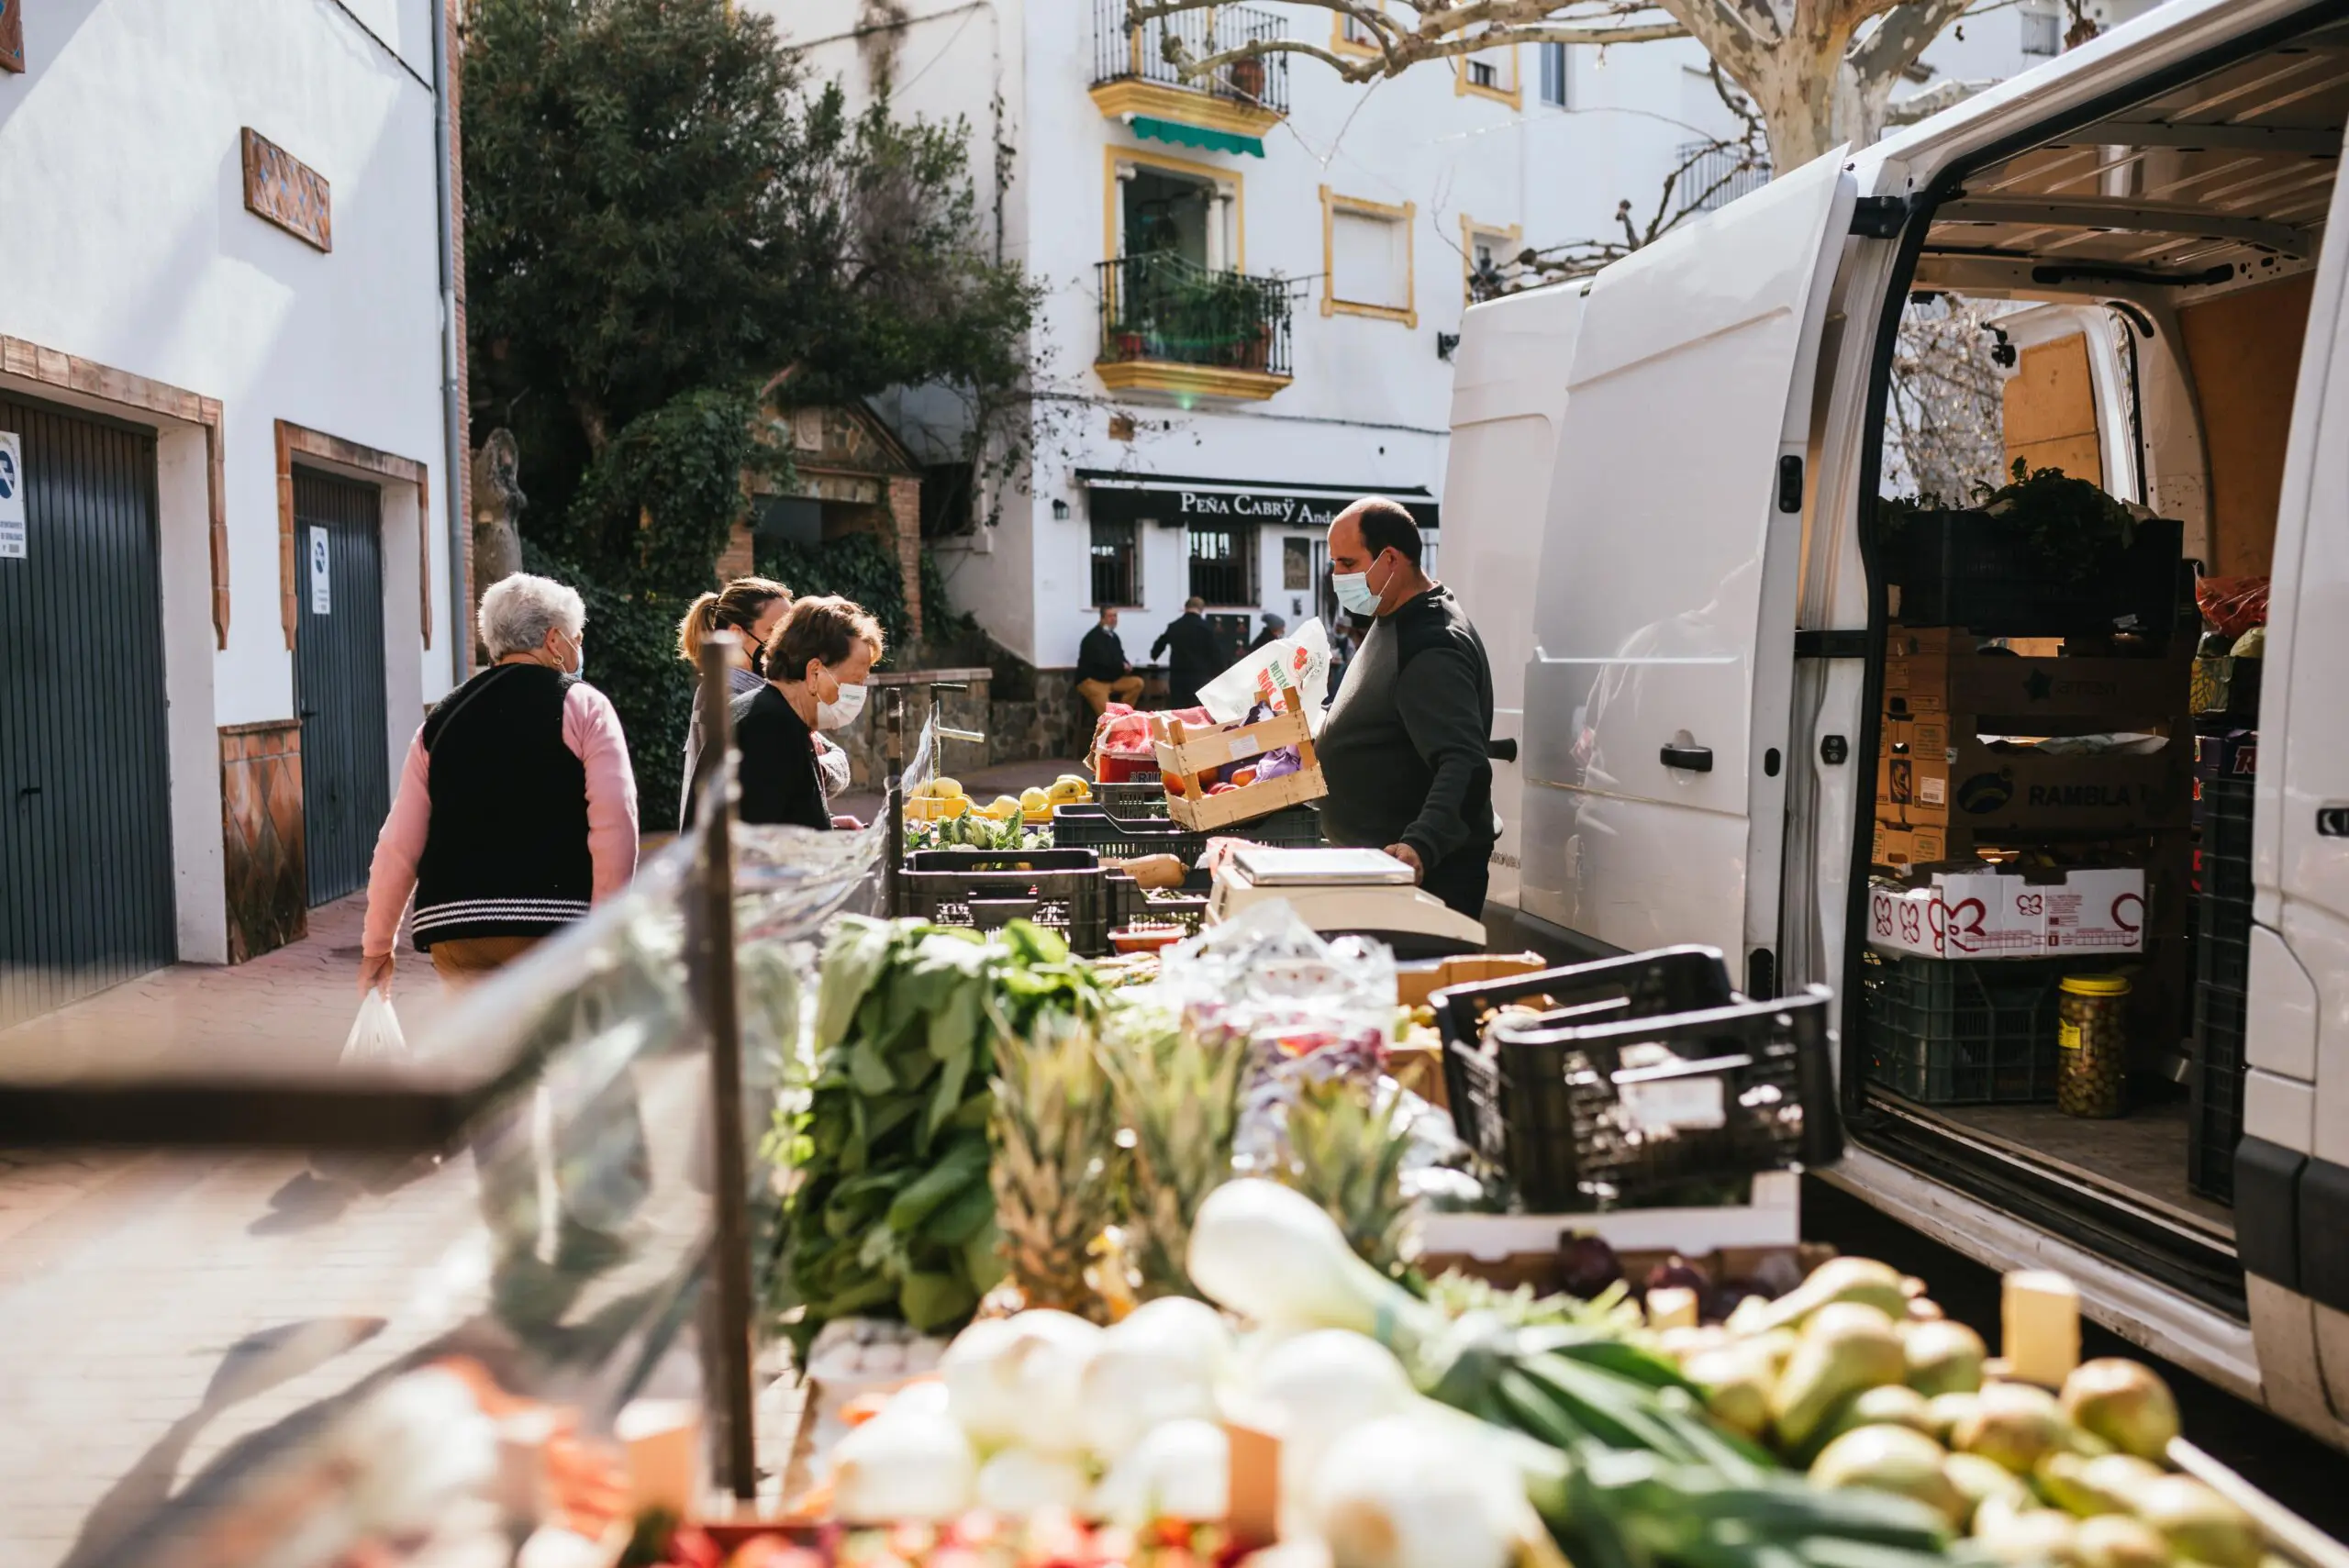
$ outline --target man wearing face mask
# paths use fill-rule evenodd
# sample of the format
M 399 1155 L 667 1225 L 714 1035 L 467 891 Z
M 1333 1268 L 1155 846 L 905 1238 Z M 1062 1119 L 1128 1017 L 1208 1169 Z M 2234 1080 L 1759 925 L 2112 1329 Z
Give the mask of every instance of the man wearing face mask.
M 863 709 L 867 674 L 884 652 L 883 634 L 875 618 L 852 601 L 829 595 L 801 599 L 794 605 L 779 636 L 768 648 L 763 685 L 733 700 L 732 714 L 740 757 L 740 817 L 744 823 L 796 825 L 820 830 L 861 826 L 853 819 L 830 815 L 819 780 L 814 738 L 818 730 L 844 728 Z
M 1331 843 L 1381 848 L 1411 865 L 1423 887 L 1458 912 L 1481 920 L 1496 829 L 1488 745 L 1495 706 L 1489 663 L 1480 638 L 1450 589 L 1423 574 L 1420 533 L 1407 509 L 1390 499 L 1364 498 L 1345 508 L 1330 528 L 1328 549 L 1336 595 L 1342 609 L 1371 620 L 1332 703 L 1317 745 L 1329 793 L 1321 805 L 1324 835 Z

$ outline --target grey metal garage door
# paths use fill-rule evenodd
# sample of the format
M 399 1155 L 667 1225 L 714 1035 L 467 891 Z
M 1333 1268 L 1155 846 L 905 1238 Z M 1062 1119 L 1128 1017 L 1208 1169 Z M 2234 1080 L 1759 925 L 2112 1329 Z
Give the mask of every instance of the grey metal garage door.
M 12 528 L 0 557 L 0 1029 L 172 962 L 176 955 L 154 440 L 148 431 L 0 396 L 0 430 L 18 437 L 23 470 L 0 476 L 25 504 L 21 556 Z
M 300 722 L 308 900 L 314 907 L 364 887 L 376 837 L 389 808 L 379 491 L 373 486 L 297 467 L 294 474 L 296 545 L 306 562 L 296 585 L 301 608 L 296 638 L 295 694 Z

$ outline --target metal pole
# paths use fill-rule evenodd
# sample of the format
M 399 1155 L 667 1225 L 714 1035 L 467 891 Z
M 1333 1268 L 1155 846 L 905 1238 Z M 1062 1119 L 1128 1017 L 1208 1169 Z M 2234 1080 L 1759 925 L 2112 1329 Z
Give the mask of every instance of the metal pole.
M 748 1162 L 744 1140 L 742 1053 L 734 948 L 732 826 L 733 776 L 729 669 L 739 638 L 724 631 L 705 639 L 700 656 L 700 704 L 705 751 L 716 758 L 696 817 L 704 840 L 694 899 L 696 995 L 709 1037 L 716 1259 L 713 1341 L 705 1366 L 723 1412 L 719 1480 L 737 1499 L 754 1500 L 756 1482 Z
M 903 758 L 904 688 L 893 687 L 889 689 L 885 722 L 887 772 L 885 782 L 885 807 L 887 823 L 887 852 L 883 871 L 885 918 L 897 916 L 898 878 L 904 853 Z

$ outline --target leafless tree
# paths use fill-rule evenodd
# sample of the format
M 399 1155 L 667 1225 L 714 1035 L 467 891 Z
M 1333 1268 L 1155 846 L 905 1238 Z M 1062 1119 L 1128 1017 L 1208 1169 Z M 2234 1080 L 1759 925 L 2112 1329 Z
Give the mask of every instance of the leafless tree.
M 1241 59 L 1284 52 L 1319 60 L 1350 83 L 1391 77 L 1424 61 L 1451 60 L 1513 45 L 1548 43 L 1614 45 L 1687 38 L 1696 39 L 1754 105 L 1765 125 L 1771 166 L 1788 171 L 1844 142 L 1865 145 L 1887 125 L 1893 91 L 1941 31 L 1973 9 L 2004 8 L 2014 0 L 1435 0 L 1390 9 L 1379 0 L 1300 0 L 1335 14 L 1365 50 L 1347 54 L 1307 39 L 1255 39 L 1185 60 L 1174 28 L 1162 28 L 1163 46 L 1187 76 L 1216 72 Z M 1128 0 L 1129 25 L 1140 28 L 1187 12 L 1210 10 L 1221 0 Z
M 1888 493 L 1917 495 L 1956 506 L 1970 503 L 1978 484 L 1999 484 L 2005 460 L 2002 389 L 2015 353 L 1996 321 L 2017 307 L 2009 302 L 1971 300 L 1945 294 L 1915 298 L 1907 306 L 1896 338 L 1885 428 L 1885 484 Z

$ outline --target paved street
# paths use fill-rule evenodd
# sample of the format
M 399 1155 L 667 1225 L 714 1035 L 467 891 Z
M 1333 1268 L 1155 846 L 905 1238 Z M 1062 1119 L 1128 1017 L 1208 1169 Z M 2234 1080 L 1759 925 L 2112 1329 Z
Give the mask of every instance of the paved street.
M 457 1160 L 386 1192 L 313 1177 L 300 1155 L 130 1153 L 106 1151 L 0 1156 L 0 1568 L 95 1562 L 123 1526 L 186 1484 L 233 1445 L 397 1360 L 476 1309 L 487 1283 L 469 1161 Z M 217 1050 L 247 1062 L 330 1062 L 350 1027 L 360 909 L 355 898 L 314 913 L 309 940 L 235 969 L 175 966 L 0 1035 L 0 1060 L 19 1063 L 163 1059 Z M 405 970 L 396 998 L 411 1033 L 428 1031 L 442 1003 L 429 973 Z

